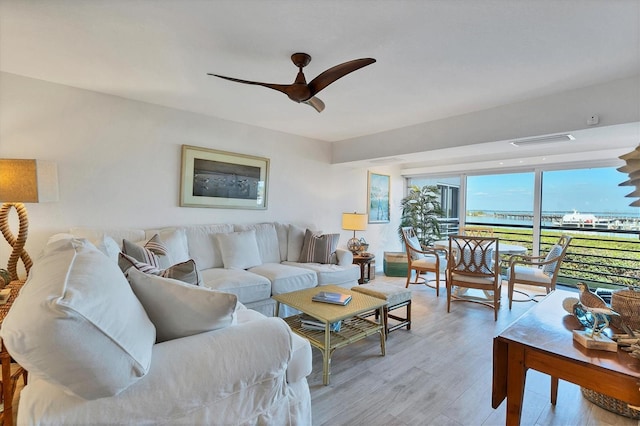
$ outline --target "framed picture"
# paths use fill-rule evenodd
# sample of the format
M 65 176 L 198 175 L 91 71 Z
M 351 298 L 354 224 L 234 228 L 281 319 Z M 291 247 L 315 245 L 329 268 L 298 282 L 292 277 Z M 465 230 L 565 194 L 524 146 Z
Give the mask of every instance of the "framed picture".
M 182 145 L 182 161 L 180 206 L 189 207 L 234 208 L 245 209 L 267 209 L 267 198 L 269 159 L 222 151 L 191 146 Z
M 390 176 L 368 172 L 368 213 L 369 223 L 388 223 L 390 220 Z

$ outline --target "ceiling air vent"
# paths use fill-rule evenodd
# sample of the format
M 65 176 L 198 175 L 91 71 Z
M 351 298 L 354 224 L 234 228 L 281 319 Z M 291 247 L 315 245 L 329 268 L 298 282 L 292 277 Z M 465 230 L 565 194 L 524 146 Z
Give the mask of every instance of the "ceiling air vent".
M 517 147 L 522 147 L 529 146 L 562 142 L 567 142 L 575 140 L 574 136 L 570 134 L 557 134 L 551 135 L 537 137 L 525 138 L 511 141 L 510 144 Z

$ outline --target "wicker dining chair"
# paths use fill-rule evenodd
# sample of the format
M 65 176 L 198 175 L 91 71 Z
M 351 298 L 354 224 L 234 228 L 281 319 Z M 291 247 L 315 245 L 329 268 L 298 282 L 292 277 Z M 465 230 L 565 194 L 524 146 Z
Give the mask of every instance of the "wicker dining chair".
M 437 248 L 433 247 L 425 248 L 421 246 L 414 228 L 412 227 L 402 227 L 402 234 L 406 249 L 408 265 L 406 287 L 407 289 L 410 284 L 423 284 L 436 290 L 436 296 L 439 297 L 440 280 L 441 274 L 445 276 L 447 261 L 447 250 L 443 248 Z M 429 285 L 430 280 L 420 275 L 427 272 L 431 272 L 435 273 L 435 285 Z M 414 271 L 415 273 L 415 281 L 410 281 Z
M 446 285 L 447 293 L 447 312 L 450 312 L 451 301 L 467 301 L 481 304 L 494 309 L 494 320 L 497 320 L 498 310 L 500 306 L 500 298 L 502 279 L 500 273 L 500 265 L 498 257 L 499 249 L 499 239 L 492 237 L 481 237 L 457 235 L 451 235 L 449 239 L 449 256 Z M 461 289 L 476 289 L 483 290 L 487 298 L 468 296 L 461 296 Z M 458 295 L 452 294 L 454 286 Z
M 458 229 L 458 235 L 474 236 L 481 237 L 494 237 L 494 232 L 493 228 L 489 227 L 467 226 L 460 226 Z
M 545 256 L 529 256 L 520 254 L 516 254 L 509 257 L 509 265 L 507 273 L 508 283 L 509 310 L 512 306 L 514 291 L 527 296 L 527 299 L 517 301 L 536 301 L 535 296 L 530 296 L 524 292 L 514 289 L 515 284 L 522 284 L 532 286 L 544 287 L 547 295 L 556 288 L 556 283 L 560 267 L 572 238 L 567 235 L 562 235 L 556 244 L 554 244 Z

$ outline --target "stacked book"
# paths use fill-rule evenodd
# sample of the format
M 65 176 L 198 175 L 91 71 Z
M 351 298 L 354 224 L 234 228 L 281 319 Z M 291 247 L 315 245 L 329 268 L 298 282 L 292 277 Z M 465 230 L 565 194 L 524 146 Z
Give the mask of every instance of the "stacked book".
M 300 318 L 301 320 L 301 328 L 309 330 L 318 330 L 325 331 L 325 323 L 311 316 L 306 314 L 302 314 Z M 330 330 L 334 332 L 339 332 L 341 328 L 342 321 L 338 321 L 330 324 Z
M 351 295 L 341 293 L 333 292 L 329 292 L 321 291 L 312 297 L 312 301 L 342 305 L 347 305 L 351 299 Z

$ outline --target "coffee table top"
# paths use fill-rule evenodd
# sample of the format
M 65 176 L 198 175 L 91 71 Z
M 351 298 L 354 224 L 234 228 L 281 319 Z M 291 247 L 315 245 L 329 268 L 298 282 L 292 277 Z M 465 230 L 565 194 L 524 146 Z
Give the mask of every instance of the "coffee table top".
M 386 300 L 381 299 L 359 293 L 334 285 L 325 285 L 307 289 L 272 296 L 273 299 L 305 313 L 325 322 L 334 322 L 352 317 L 381 307 L 387 304 Z M 314 295 L 322 291 L 342 293 L 351 295 L 352 299 L 346 306 L 330 304 L 331 303 L 316 302 L 311 300 Z

